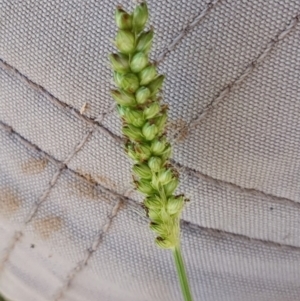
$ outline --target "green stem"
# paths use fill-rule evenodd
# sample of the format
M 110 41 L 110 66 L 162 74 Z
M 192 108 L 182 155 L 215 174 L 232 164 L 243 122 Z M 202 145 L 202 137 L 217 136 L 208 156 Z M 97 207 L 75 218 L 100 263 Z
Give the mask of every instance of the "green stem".
M 179 280 L 183 296 L 185 301 L 193 301 L 191 293 L 187 276 L 183 260 L 181 250 L 179 245 L 173 249 L 173 254 Z

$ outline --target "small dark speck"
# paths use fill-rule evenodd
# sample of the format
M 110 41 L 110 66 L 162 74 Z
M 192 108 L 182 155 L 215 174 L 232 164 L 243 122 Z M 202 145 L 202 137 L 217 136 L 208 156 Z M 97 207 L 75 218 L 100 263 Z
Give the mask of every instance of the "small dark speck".
M 35 248 L 35 246 L 36 245 L 32 244 L 31 243 L 30 248 Z
M 270 210 L 273 210 L 273 207 L 270 207 Z

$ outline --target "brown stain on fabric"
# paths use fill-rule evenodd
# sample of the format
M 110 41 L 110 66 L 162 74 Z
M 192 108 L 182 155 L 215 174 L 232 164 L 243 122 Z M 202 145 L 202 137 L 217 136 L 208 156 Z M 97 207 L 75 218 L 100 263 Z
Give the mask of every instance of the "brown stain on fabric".
M 86 179 L 86 180 L 92 184 L 96 185 L 97 183 L 97 182 L 90 174 L 85 172 L 80 169 L 77 169 L 76 172 L 81 176 Z
M 101 175 L 96 175 L 92 176 L 92 175 L 83 171 L 79 169 L 77 169 L 76 172 L 80 174 L 83 177 L 90 183 L 96 186 L 98 184 L 99 184 L 109 189 L 116 190 L 117 186 L 113 181 L 106 177 Z
M 98 183 L 102 185 L 107 188 L 114 189 L 114 191 L 117 187 L 115 183 L 111 180 L 108 178 L 104 176 L 97 175 L 96 177 L 95 175 L 95 178 L 97 182 Z
M 46 159 L 38 159 L 32 158 L 23 163 L 22 162 L 21 169 L 24 174 L 31 175 L 40 173 L 45 169 L 48 164 L 48 160 Z
M 19 208 L 21 204 L 21 200 L 20 199 L 12 189 L 10 188 L 4 187 L 6 188 L 0 188 L 0 212 L 1 214 L 10 216 L 14 214 Z
M 82 200 L 86 200 L 103 201 L 111 204 L 112 199 L 109 196 L 101 186 L 103 186 L 107 189 L 115 190 L 116 186 L 112 181 L 102 176 L 96 176 L 94 177 L 87 173 L 77 168 L 76 172 L 81 176 L 74 177 L 68 184 L 70 189 L 70 193 L 78 197 L 82 198 Z
M 86 199 L 96 200 L 98 197 L 99 192 L 98 194 L 96 183 L 90 179 L 88 181 L 84 181 L 80 178 L 79 177 L 74 179 L 68 184 L 72 191 L 73 192 L 70 192 L 81 198 Z
M 172 140 L 177 140 L 175 141 L 180 142 L 184 141 L 188 134 L 188 126 L 187 122 L 180 118 L 175 120 L 170 120 L 167 125 L 167 133 L 168 137 Z
M 36 220 L 34 223 L 34 228 L 38 233 L 42 239 L 49 239 L 52 234 L 58 231 L 62 228 L 63 224 L 63 220 L 59 217 L 52 217 L 50 216 L 45 218 Z

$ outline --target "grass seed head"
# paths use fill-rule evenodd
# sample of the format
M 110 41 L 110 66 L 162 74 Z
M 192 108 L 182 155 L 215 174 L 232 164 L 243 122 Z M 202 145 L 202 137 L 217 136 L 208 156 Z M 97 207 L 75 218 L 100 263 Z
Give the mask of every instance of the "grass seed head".
M 111 66 L 114 72 L 114 80 L 118 89 L 111 92 L 114 99 L 118 104 L 117 108 L 123 122 L 122 132 L 126 139 L 125 149 L 129 157 L 134 161 L 133 172 L 133 181 L 137 190 L 145 195 L 144 207 L 151 221 L 150 228 L 157 234 L 156 243 L 160 248 L 169 249 L 178 245 L 179 237 L 179 216 L 185 201 L 184 196 L 175 196 L 174 192 L 178 185 L 178 174 L 174 170 L 169 161 L 172 148 L 166 137 L 167 106 L 161 103 L 159 94 L 164 81 L 164 75 L 158 75 L 156 65 L 149 62 L 148 56 L 153 40 L 153 29 L 143 32 L 148 19 L 148 9 L 146 3 L 138 4 L 131 15 L 119 7 L 116 11 L 115 18 L 118 30 L 115 40 L 115 44 L 119 52 L 109 55 Z

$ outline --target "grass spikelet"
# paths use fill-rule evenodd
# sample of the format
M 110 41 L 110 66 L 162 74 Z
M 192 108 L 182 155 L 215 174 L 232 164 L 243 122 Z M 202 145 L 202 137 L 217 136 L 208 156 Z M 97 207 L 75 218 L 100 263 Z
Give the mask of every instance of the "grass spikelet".
M 132 14 L 131 14 L 118 7 L 115 14 L 116 23 L 118 28 L 115 41 L 118 53 L 110 54 L 111 67 L 114 72 L 114 79 L 117 90 L 112 91 L 112 96 L 118 105 L 118 111 L 123 123 L 122 131 L 127 141 L 125 148 L 128 155 L 134 162 L 133 171 L 135 188 L 145 196 L 144 206 L 151 221 L 150 228 L 156 235 L 155 243 L 162 249 L 172 249 L 183 294 L 186 301 L 192 300 L 187 278 L 180 250 L 180 216 L 184 206 L 185 200 L 184 196 L 174 194 L 179 183 L 178 173 L 170 163 L 171 146 L 166 137 L 167 106 L 162 103 L 159 96 L 165 76 L 157 74 L 156 66 L 149 61 L 148 54 L 151 48 L 154 35 L 153 29 L 144 31 L 148 18 L 148 6 L 144 2 L 136 6 Z

